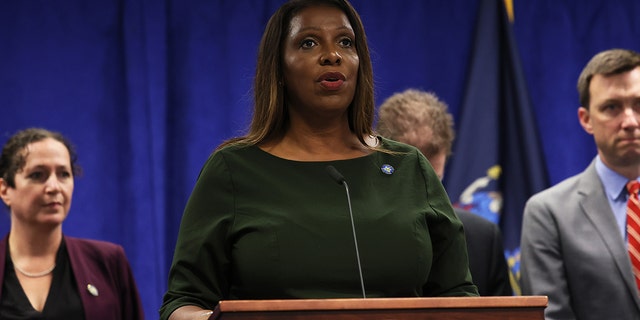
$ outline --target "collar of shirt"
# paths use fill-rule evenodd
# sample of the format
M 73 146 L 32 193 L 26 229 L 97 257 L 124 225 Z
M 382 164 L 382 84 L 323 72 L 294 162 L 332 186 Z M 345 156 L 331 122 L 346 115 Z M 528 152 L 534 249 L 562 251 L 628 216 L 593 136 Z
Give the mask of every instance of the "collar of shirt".
M 596 159 L 595 167 L 599 177 L 603 185 L 606 194 L 609 201 L 615 201 L 613 202 L 621 201 L 626 203 L 628 194 L 626 190 L 626 186 L 628 179 L 614 171 L 605 165 L 602 161 L 599 156 Z
M 626 204 L 628 196 L 628 192 L 626 190 L 626 185 L 628 179 L 609 168 L 602 162 L 599 156 L 596 157 L 595 168 L 604 188 L 608 202 L 618 226 L 623 239 L 627 240 L 626 229 Z

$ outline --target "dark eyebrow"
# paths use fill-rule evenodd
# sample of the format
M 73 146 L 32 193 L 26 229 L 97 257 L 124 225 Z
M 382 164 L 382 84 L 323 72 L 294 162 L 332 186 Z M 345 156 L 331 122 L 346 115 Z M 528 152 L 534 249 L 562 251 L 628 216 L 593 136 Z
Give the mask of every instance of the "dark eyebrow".
M 314 26 L 310 26 L 302 28 L 299 31 L 300 33 L 312 30 L 315 31 L 320 31 L 321 29 L 321 28 Z M 345 25 L 342 26 L 335 29 L 333 30 L 345 30 L 351 32 L 349 33 L 354 33 L 352 28 L 349 27 Z
M 40 164 L 34 166 L 30 168 L 29 169 L 29 170 L 44 169 L 48 169 L 48 166 Z M 55 168 L 56 170 L 61 169 L 70 170 L 69 166 L 65 165 L 58 165 L 60 166 L 55 166 Z M 26 170 L 26 167 L 25 168 Z
M 36 165 L 34 166 L 33 166 L 29 169 L 43 169 L 47 167 L 43 165 Z

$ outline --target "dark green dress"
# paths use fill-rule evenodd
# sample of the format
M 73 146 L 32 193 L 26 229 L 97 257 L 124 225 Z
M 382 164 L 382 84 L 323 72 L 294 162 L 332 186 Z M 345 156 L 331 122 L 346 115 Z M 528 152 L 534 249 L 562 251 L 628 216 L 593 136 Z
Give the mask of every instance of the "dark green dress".
M 240 299 L 334 298 L 362 297 L 362 293 L 345 188 L 334 181 L 324 169 L 331 164 L 345 177 L 349 187 L 366 293 L 370 297 L 475 296 L 478 291 L 471 281 L 462 224 L 455 215 L 441 183 L 426 159 L 416 148 L 379 137 L 383 147 L 400 154 L 376 152 L 364 157 L 349 160 L 314 162 L 291 161 L 276 157 L 256 147 L 227 147 L 213 154 L 204 166 L 184 211 L 161 314 L 164 320 L 179 306 L 195 305 L 210 309 L 214 308 L 219 300 Z M 391 175 L 380 169 L 386 164 L 393 168 Z

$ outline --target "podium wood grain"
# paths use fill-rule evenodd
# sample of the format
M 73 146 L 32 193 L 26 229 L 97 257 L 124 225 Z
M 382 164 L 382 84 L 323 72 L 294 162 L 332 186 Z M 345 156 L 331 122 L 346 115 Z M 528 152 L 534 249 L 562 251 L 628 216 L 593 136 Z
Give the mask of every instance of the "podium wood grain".
M 505 296 L 503 297 L 461 297 L 439 298 L 378 298 L 356 299 L 305 299 L 283 300 L 231 300 L 221 301 L 209 319 L 214 320 L 246 319 L 251 320 L 294 319 L 314 320 L 319 319 L 345 320 L 366 319 L 423 320 L 525 320 L 544 320 L 544 309 L 547 305 L 547 296 Z

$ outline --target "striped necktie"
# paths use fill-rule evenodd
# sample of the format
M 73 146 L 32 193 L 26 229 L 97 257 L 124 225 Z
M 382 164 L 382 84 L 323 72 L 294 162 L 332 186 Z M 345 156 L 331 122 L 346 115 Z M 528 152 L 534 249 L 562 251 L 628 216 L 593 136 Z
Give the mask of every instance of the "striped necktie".
M 636 284 L 640 291 L 640 204 L 638 196 L 638 191 L 640 188 L 640 182 L 634 180 L 627 183 L 627 189 L 629 192 L 629 197 L 627 203 L 627 227 L 628 249 Z

